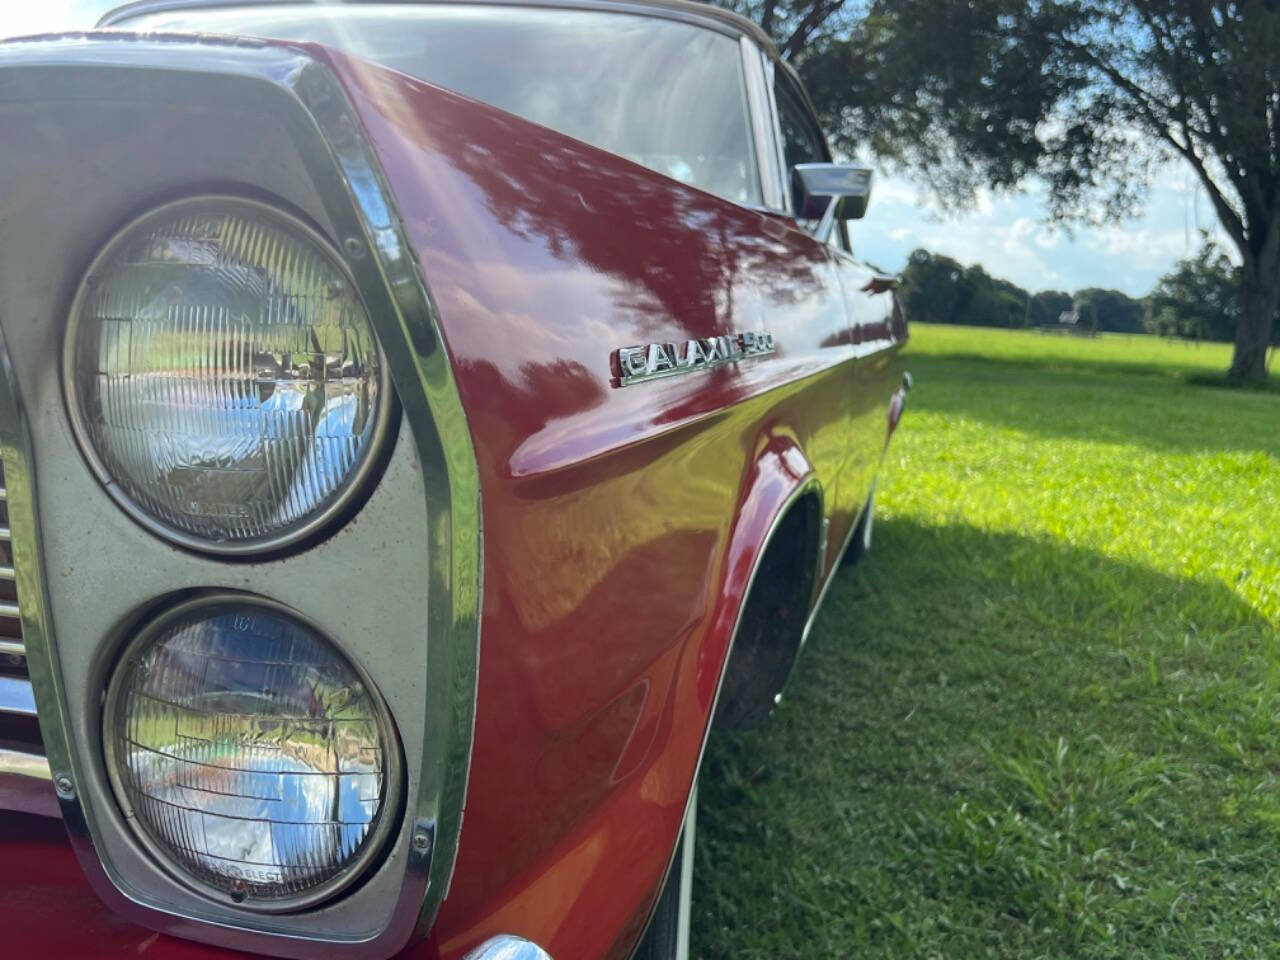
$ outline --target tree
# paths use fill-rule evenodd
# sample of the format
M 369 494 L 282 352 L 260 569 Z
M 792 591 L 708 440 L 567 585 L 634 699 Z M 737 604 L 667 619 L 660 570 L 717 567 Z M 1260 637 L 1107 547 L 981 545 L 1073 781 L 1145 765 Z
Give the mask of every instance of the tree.
M 852 10 L 845 0 L 724 0 L 718 4 L 735 11 L 758 23 L 774 41 L 781 55 L 786 59 L 794 59 L 805 52 L 817 38 L 845 32 L 850 28 L 849 14 L 861 11 L 860 5 Z
M 1096 288 L 1087 288 L 1076 292 L 1075 300 L 1082 305 L 1090 305 L 1095 312 L 1099 330 L 1122 333 L 1142 333 L 1147 329 L 1144 325 L 1145 313 L 1144 301 L 1132 298 L 1120 291 Z
M 908 316 L 917 321 L 978 326 L 1020 327 L 1024 325 L 1028 293 L 1006 280 L 992 277 L 980 266 L 965 266 L 948 257 L 917 248 L 908 258 L 900 294 Z
M 1152 171 L 1172 158 L 1195 172 L 1240 260 L 1238 317 L 1230 376 L 1240 380 L 1263 379 L 1280 293 L 1280 5 L 1271 0 L 924 0 L 803 0 L 785 6 L 750 0 L 745 9 L 774 10 L 766 30 L 787 23 L 783 50 L 803 75 L 838 145 L 849 153 L 865 150 L 919 170 L 944 202 L 962 202 L 981 186 L 1012 188 L 1037 175 L 1048 185 L 1050 217 L 1093 222 L 1126 218 L 1140 207 Z
M 1196 255 L 1182 260 L 1160 280 L 1147 302 L 1146 325 L 1148 331 L 1155 334 L 1188 339 L 1231 341 L 1240 315 L 1238 268 L 1215 243 L 1207 238 Z

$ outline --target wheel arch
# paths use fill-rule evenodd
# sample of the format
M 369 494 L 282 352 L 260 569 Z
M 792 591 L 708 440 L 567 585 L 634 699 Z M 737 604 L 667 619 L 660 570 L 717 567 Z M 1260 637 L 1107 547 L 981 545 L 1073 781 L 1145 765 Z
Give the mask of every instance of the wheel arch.
M 825 513 L 824 489 L 819 477 L 793 435 L 774 435 L 764 439 L 745 475 L 725 553 L 720 596 L 704 646 L 698 657 L 697 693 L 699 700 L 709 705 L 697 757 L 687 793 L 681 824 L 689 823 L 691 805 L 696 803 L 696 785 L 709 736 L 714 726 L 737 643 L 764 565 L 777 548 L 793 546 L 782 540 L 795 523 L 804 532 L 799 554 L 809 559 L 794 579 L 803 595 L 798 628 L 782 678 L 784 684 L 803 641 L 804 626 L 817 595 L 822 565 L 822 524 Z M 683 829 L 678 834 L 660 883 L 656 887 L 642 934 L 629 956 L 635 957 L 648 936 L 649 928 L 683 841 Z

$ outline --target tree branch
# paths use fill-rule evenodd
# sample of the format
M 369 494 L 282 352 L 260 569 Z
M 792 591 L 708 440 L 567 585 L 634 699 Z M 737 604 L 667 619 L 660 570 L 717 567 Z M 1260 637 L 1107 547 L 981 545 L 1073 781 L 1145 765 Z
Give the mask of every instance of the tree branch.
M 1239 213 L 1233 208 L 1208 170 L 1203 160 L 1195 149 L 1189 119 L 1184 119 L 1179 123 L 1186 143 L 1173 134 L 1171 117 L 1161 117 L 1162 105 L 1158 105 L 1130 78 L 1087 48 L 1062 37 L 1063 44 L 1104 74 L 1119 89 L 1126 94 L 1143 116 L 1153 132 L 1190 163 L 1207 191 L 1220 221 L 1245 258 L 1252 258 L 1244 223 Z
M 842 7 L 845 0 L 833 0 L 825 4 L 820 0 L 816 0 L 807 15 L 802 19 L 782 46 L 780 52 L 783 58 L 789 60 L 802 50 L 814 31 Z
M 777 0 L 765 0 L 761 15 L 760 25 L 764 32 L 771 37 L 773 36 L 774 19 L 776 11 Z

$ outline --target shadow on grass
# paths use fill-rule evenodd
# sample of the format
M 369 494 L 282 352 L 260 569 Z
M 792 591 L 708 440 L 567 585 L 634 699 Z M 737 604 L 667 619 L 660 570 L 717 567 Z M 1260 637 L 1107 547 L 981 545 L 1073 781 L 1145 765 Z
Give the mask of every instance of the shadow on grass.
M 1274 946 L 1280 804 L 1275 787 L 1280 691 L 1276 629 L 1221 584 L 1182 581 L 1075 547 L 961 526 L 931 527 L 900 519 L 878 523 L 876 548 L 864 568 L 839 573 L 784 704 L 760 732 L 712 737 L 702 772 L 694 907 L 695 957 L 997 957 L 1270 956 Z
M 1126 365 L 1032 357 L 1013 359 L 956 354 L 948 355 L 908 355 L 908 364 L 918 384 L 909 400 L 910 408 L 954 414 L 1035 434 L 1105 443 L 1133 444 L 1153 449 L 1191 453 L 1222 450 L 1261 452 L 1280 458 L 1280 388 L 1229 390 L 1207 386 L 1210 376 L 1199 374 L 1204 383 L 1191 384 L 1187 372 L 1135 364 L 1132 374 Z

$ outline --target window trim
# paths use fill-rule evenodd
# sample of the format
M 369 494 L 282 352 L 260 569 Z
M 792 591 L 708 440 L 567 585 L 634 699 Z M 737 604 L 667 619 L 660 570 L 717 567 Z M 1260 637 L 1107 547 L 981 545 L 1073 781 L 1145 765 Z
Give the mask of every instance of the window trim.
M 779 90 L 789 106 L 797 112 L 803 126 L 807 127 L 819 150 L 819 156 L 822 162 L 831 162 L 831 152 L 824 132 L 802 88 L 789 70 L 778 70 L 772 89 L 774 96 L 774 113 L 777 126 L 777 147 L 783 168 L 786 199 L 785 212 L 794 216 L 795 206 L 792 194 L 790 172 L 785 160 L 785 144 L 780 121 L 781 108 L 778 103 Z
M 787 195 L 784 177 L 777 153 L 776 119 L 773 114 L 771 65 L 763 50 L 750 38 L 741 35 L 740 43 L 746 87 L 750 124 L 753 140 L 752 147 L 761 190 L 761 202 L 766 209 L 773 210 L 785 209 Z M 771 142 L 776 149 L 767 149 Z

